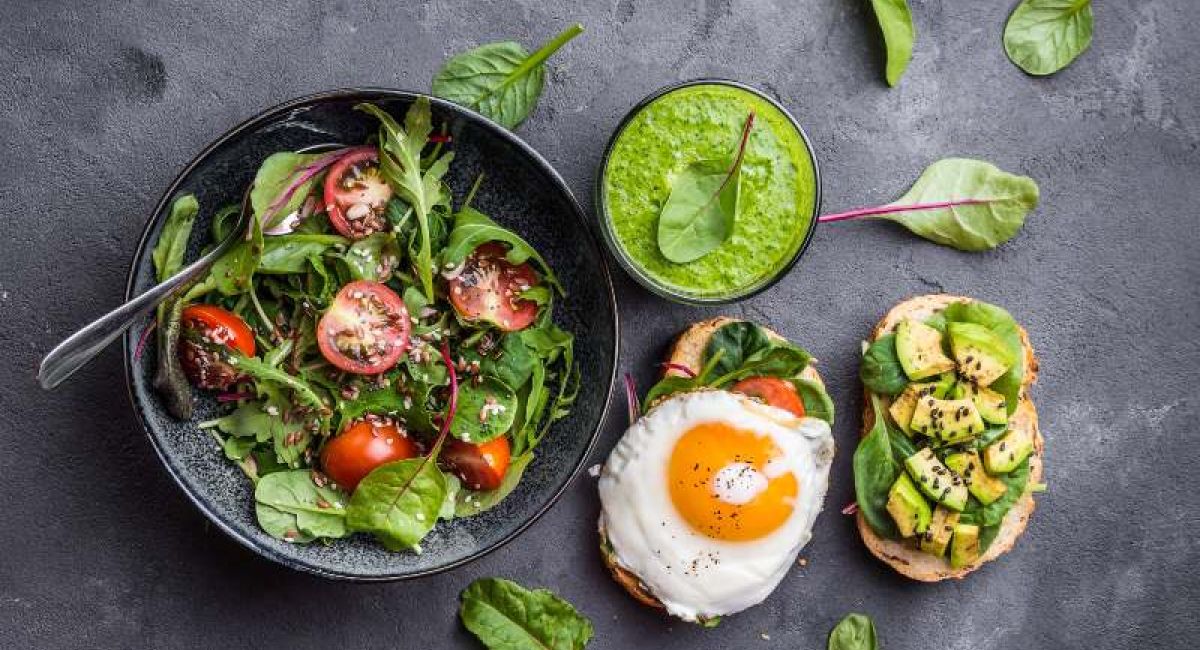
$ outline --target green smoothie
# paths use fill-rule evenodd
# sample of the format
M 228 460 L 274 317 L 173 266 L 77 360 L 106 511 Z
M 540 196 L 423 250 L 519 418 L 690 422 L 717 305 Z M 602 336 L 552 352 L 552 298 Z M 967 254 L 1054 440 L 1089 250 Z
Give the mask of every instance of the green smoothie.
M 813 164 L 804 140 L 789 118 L 770 102 L 745 89 L 716 83 L 682 87 L 654 99 L 625 124 L 610 151 L 601 182 L 601 199 L 611 233 L 626 258 L 653 282 L 673 293 L 700 299 L 741 296 L 768 281 L 790 262 L 804 242 L 812 220 L 816 190 Z M 756 113 L 742 166 L 740 197 L 732 235 L 719 248 L 692 262 L 681 264 L 666 259 L 657 248 L 658 216 L 670 193 L 673 176 L 694 161 L 727 157 L 736 146 L 750 110 Z

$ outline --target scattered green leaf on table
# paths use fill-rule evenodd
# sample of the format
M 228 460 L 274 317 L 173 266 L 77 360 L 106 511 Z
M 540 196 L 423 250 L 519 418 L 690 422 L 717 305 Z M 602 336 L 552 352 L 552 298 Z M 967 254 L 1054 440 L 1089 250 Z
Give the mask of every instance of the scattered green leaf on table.
M 915 30 L 910 9 L 906 0 L 870 0 L 884 38 L 886 53 L 886 79 L 889 86 L 896 86 L 911 60 L 915 36 Z
M 1022 226 L 1028 213 L 1037 206 L 1039 195 L 1038 186 L 1031 178 L 1007 173 L 987 162 L 971 159 L 945 158 L 928 166 L 909 191 L 888 207 L 895 207 L 942 202 L 971 202 L 940 208 L 891 212 L 880 217 L 901 224 L 917 235 L 940 244 L 966 251 L 980 251 L 992 249 L 1014 237 Z
M 584 27 L 576 23 L 531 55 L 518 43 L 510 41 L 487 44 L 457 55 L 448 60 L 434 78 L 432 84 L 433 94 L 477 111 L 509 129 L 513 129 L 526 119 L 535 106 L 543 90 L 545 73 L 544 62 L 566 43 L 582 32 Z
M 1093 32 L 1093 18 L 1090 0 L 1023 0 L 1013 11 L 1006 24 L 1003 37 L 1004 47 L 1007 55 L 1012 62 L 1029 74 L 1041 76 L 1055 73 L 1070 64 L 1090 46 Z
M 871 619 L 864 614 L 852 613 L 839 622 L 831 632 L 828 642 L 828 650 L 878 650 L 878 643 L 875 627 Z
M 464 625 L 490 650 L 524 650 L 533 649 L 576 650 L 585 647 L 593 635 L 592 624 L 568 602 L 546 589 L 529 590 L 514 582 L 498 578 L 482 578 L 472 583 L 461 595 L 460 617 Z
M 683 264 L 699 259 L 721 246 L 733 233 L 739 203 L 741 168 L 755 116 L 754 112 L 749 112 L 736 147 L 727 158 L 694 161 L 679 172 L 671 182 L 671 191 L 660 212 L 657 228 L 658 247 L 663 256 L 672 262 Z
M 445 501 L 448 488 L 447 478 L 438 468 L 436 463 L 423 457 L 418 457 L 388 463 L 375 469 L 357 485 L 346 511 L 347 526 L 354 531 L 372 533 L 390 550 L 419 549 L 419 543 L 434 526 Z
M 255 488 L 256 515 L 263 528 L 274 537 L 292 542 L 301 543 L 317 538 L 339 538 L 347 535 L 345 504 L 345 495 L 329 487 L 319 487 L 313 483 L 310 470 L 291 470 L 272 473 L 261 478 Z

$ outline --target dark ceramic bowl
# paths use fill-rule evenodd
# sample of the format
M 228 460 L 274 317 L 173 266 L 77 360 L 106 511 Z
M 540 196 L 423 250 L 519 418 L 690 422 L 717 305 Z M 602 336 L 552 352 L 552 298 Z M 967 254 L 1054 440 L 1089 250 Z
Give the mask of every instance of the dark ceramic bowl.
M 513 134 L 476 113 L 435 98 L 432 102 L 435 123 L 446 123 L 453 137 L 455 157 L 447 180 L 460 199 L 478 174 L 486 172 L 486 181 L 473 203 L 527 239 L 549 260 L 569 294 L 556 308 L 556 322 L 576 335 L 576 359 L 580 365 L 584 387 L 570 416 L 556 423 L 538 449 L 518 488 L 497 507 L 474 517 L 439 523 L 422 544 L 422 553 L 388 551 L 367 536 L 360 535 L 328 544 L 293 545 L 269 537 L 255 520 L 251 482 L 223 456 L 212 438 L 195 425 L 217 414 L 218 406 L 209 396 L 198 396 L 194 421 L 174 421 L 151 386 L 156 355 L 149 349 L 141 360 L 134 358 L 136 331 L 125 336 L 126 371 L 133 405 L 166 469 L 200 511 L 241 544 L 280 564 L 328 577 L 362 581 L 394 580 L 427 575 L 467 563 L 513 539 L 555 503 L 582 466 L 594 443 L 611 398 L 619 339 L 615 299 L 605 259 L 568 187 L 546 160 Z M 351 108 L 360 101 L 375 102 L 400 119 L 417 94 L 383 89 L 344 89 L 296 99 L 270 109 L 229 131 L 200 153 L 169 186 L 142 235 L 128 276 L 127 300 L 153 286 L 151 252 L 172 199 L 181 192 L 195 193 L 203 209 L 194 230 L 190 260 L 209 236 L 209 218 L 218 207 L 239 200 L 261 161 L 270 153 L 330 142 L 361 143 L 378 130 L 376 120 Z
M 737 81 L 715 78 L 702 78 L 666 86 L 648 95 L 628 112 L 614 131 L 608 142 L 595 180 L 594 195 L 599 226 L 609 251 L 630 277 L 655 295 L 679 303 L 695 305 L 711 305 L 728 304 L 749 298 L 772 287 L 791 271 L 811 243 L 820 212 L 822 196 L 822 182 L 815 150 L 807 133 L 796 118 L 780 103 L 768 94 L 752 86 Z M 814 197 L 809 222 L 802 241 L 794 253 L 773 273 L 757 282 L 725 294 L 713 295 L 690 293 L 660 282 L 648 274 L 626 251 L 613 225 L 609 214 L 605 184 L 609 159 L 620 136 L 631 121 L 652 102 L 674 91 L 689 87 L 704 85 L 721 85 L 733 87 L 754 94 L 779 110 L 795 130 L 803 143 L 812 167 Z

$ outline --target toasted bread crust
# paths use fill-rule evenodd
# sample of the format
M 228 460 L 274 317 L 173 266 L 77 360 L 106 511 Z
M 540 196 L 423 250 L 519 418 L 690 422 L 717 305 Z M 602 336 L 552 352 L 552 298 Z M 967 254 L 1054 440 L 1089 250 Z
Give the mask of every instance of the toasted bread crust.
M 1032 494 L 1027 487 L 1026 492 L 1005 516 L 999 534 L 976 563 L 957 569 L 951 568 L 946 560 L 923 552 L 911 544 L 878 536 L 860 511 L 855 520 L 861 537 L 871 553 L 903 575 L 919 581 L 934 582 L 952 578 L 960 579 L 1011 549 L 1025 529 L 1036 505 Z M 1044 441 L 1040 433 L 1036 409 L 1028 394 L 1029 387 L 1037 380 L 1038 363 L 1026 331 L 1018 325 L 1024 351 L 1026 372 L 1021 389 L 1018 406 L 1010 421 L 1011 427 L 1022 427 L 1032 431 L 1035 442 L 1035 454 L 1030 457 L 1031 470 L 1028 485 L 1040 483 L 1043 475 L 1043 459 Z M 892 331 L 901 321 L 908 318 L 925 319 L 955 302 L 973 302 L 972 298 L 942 294 L 934 294 L 915 297 L 895 305 L 875 327 L 871 335 L 871 342 Z M 862 436 L 866 436 L 874 426 L 874 414 L 870 404 L 870 392 L 864 390 L 864 406 Z
M 693 324 L 679 335 L 671 349 L 667 360 L 668 364 L 685 367 L 697 372 L 702 364 L 703 353 L 712 335 L 725 324 L 742 320 L 730 317 L 720 316 Z M 615 556 L 606 549 L 609 549 L 602 518 L 599 528 L 601 540 L 602 558 L 615 581 L 637 600 L 647 606 L 659 609 L 665 609 L 664 605 L 653 595 L 637 576 L 619 565 Z M 824 387 L 823 379 L 810 364 L 800 375 Z M 680 370 L 668 366 L 663 375 L 681 376 L 687 374 Z M 764 327 L 769 336 L 781 340 L 782 336 Z

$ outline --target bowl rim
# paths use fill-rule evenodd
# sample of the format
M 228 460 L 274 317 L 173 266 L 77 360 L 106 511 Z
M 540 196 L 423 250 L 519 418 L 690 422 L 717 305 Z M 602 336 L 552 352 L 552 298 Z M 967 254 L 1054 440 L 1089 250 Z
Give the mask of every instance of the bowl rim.
M 796 117 L 776 99 L 766 92 L 746 83 L 726 78 L 702 77 L 667 85 L 652 92 L 637 103 L 626 113 L 612 133 L 605 147 L 593 186 L 596 219 L 607 249 L 625 272 L 641 286 L 655 295 L 678 303 L 699 306 L 732 304 L 755 296 L 771 288 L 789 274 L 811 244 L 820 217 L 822 198 L 822 182 L 819 163 L 815 148 L 808 134 Z M 811 164 L 813 172 L 814 191 L 812 212 L 804 238 L 788 261 L 764 280 L 744 291 L 725 296 L 706 297 L 681 293 L 655 281 L 637 266 L 625 251 L 612 227 L 604 190 L 604 183 L 609 161 L 617 140 L 634 117 L 654 101 L 672 92 L 694 86 L 703 85 L 729 86 L 751 93 L 779 110 L 800 136 Z
M 201 149 L 199 153 L 179 171 L 169 184 L 147 220 L 131 258 L 124 295 L 124 301 L 132 300 L 138 277 L 138 263 L 145 255 L 154 233 L 185 178 L 220 147 L 289 112 L 331 100 L 360 99 L 392 99 L 413 101 L 419 97 L 427 97 L 432 104 L 444 110 L 461 114 L 505 140 L 522 152 L 564 193 L 570 210 L 581 225 L 586 244 L 592 247 L 599 263 L 601 279 L 612 315 L 614 339 L 610 354 L 611 370 L 600 413 L 578 460 L 566 479 L 528 519 L 497 540 L 461 558 L 444 564 L 412 571 L 375 574 L 363 574 L 317 567 L 265 546 L 235 528 L 189 488 L 166 454 L 165 450 L 147 422 L 135 391 L 131 350 L 136 348 L 136 335 L 132 327 L 122 339 L 122 354 L 127 392 L 137 420 L 148 437 L 161 464 L 187 498 L 205 517 L 236 542 L 261 556 L 292 569 L 328 578 L 356 582 L 383 582 L 409 580 L 445 572 L 482 558 L 517 538 L 552 508 L 578 477 L 594 450 L 611 408 L 618 373 L 620 356 L 620 315 L 612 278 L 603 248 L 587 224 L 588 218 L 566 182 L 545 158 L 517 135 L 477 112 L 426 93 L 381 87 L 363 86 L 333 89 L 296 97 L 269 107 L 230 128 Z

